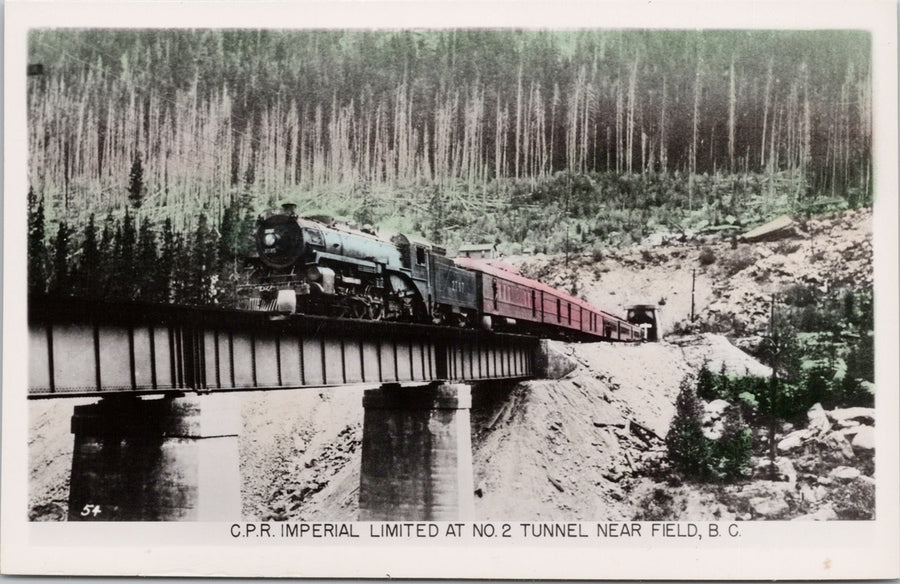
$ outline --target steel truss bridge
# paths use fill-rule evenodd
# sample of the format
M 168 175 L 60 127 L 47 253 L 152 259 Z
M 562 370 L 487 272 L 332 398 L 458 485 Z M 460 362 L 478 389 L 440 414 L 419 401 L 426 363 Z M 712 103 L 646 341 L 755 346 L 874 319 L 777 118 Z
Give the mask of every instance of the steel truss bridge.
M 267 313 L 132 302 L 104 302 L 64 297 L 30 296 L 28 307 L 29 345 L 29 399 L 137 394 L 173 394 L 199 392 L 269 390 L 361 384 L 411 384 L 438 381 L 464 382 L 532 377 L 538 339 L 529 336 L 394 322 L 365 321 L 298 315 L 277 318 Z

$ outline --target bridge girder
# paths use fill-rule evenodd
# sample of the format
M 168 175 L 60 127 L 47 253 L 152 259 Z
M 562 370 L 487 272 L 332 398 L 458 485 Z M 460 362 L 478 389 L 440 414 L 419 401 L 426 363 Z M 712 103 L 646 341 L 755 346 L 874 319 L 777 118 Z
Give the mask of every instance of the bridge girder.
M 163 394 L 194 392 L 270 390 L 360 384 L 412 384 L 439 381 L 475 381 L 531 377 L 537 340 L 528 336 L 402 323 L 371 322 L 296 315 L 280 319 L 258 312 L 130 302 L 99 302 L 80 299 L 39 296 L 29 298 L 29 395 L 30 399 L 111 395 L 116 393 Z

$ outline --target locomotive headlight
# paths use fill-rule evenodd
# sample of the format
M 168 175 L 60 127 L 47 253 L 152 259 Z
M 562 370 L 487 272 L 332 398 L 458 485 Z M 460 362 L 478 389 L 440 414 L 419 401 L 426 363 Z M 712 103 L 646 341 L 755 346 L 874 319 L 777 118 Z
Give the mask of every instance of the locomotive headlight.
M 264 244 L 268 247 L 274 246 L 277 240 L 276 234 L 272 233 L 266 233 L 263 239 Z

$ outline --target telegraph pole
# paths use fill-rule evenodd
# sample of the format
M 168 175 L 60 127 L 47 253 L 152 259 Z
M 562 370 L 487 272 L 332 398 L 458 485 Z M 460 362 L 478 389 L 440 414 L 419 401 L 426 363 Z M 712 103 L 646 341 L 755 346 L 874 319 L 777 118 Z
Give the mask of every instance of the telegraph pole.
M 691 316 L 690 318 L 691 322 L 695 322 L 695 291 L 696 271 L 696 267 L 692 271 L 692 278 L 691 301 Z
M 777 422 L 776 413 L 776 402 L 779 393 L 777 371 L 780 349 L 778 337 L 778 331 L 775 319 L 776 317 L 775 308 L 777 296 L 773 294 L 770 310 L 770 334 L 772 350 L 771 368 L 772 368 L 770 394 L 769 397 L 769 456 L 772 472 L 774 473 L 774 467 L 776 456 L 776 443 L 775 438 Z

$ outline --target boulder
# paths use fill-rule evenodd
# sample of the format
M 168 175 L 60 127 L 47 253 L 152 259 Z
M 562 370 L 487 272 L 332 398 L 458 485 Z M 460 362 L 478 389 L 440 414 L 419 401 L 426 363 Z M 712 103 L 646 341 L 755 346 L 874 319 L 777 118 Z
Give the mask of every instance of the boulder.
M 846 420 L 854 420 L 865 424 L 874 425 L 875 421 L 875 408 L 853 407 L 833 410 L 827 413 L 834 421 L 839 423 Z
M 852 446 L 841 431 L 835 431 L 828 434 L 819 440 L 827 449 L 835 452 L 839 452 L 845 459 L 850 459 L 855 457 Z
M 703 435 L 708 439 L 714 441 L 718 441 L 723 436 L 724 432 L 724 426 L 721 421 L 716 420 L 713 424 L 707 426 L 705 425 L 702 429 Z
M 820 403 L 816 403 L 807 411 L 807 417 L 810 422 L 818 418 L 823 417 L 827 417 L 826 412 Z
M 864 475 L 860 475 L 857 480 L 859 482 L 867 485 L 874 489 L 877 483 L 874 478 Z
M 812 437 L 812 432 L 806 429 L 802 429 L 791 433 L 778 442 L 777 447 L 778 451 L 784 453 L 790 452 L 802 446 L 805 441 Z
M 786 501 L 782 498 L 760 497 L 755 497 L 750 499 L 749 503 L 756 515 L 766 518 L 774 518 L 788 511 L 789 507 Z
M 797 472 L 791 460 L 785 457 L 778 457 L 775 462 L 778 473 L 779 480 L 784 480 L 790 483 L 795 483 L 797 479 Z
M 831 430 L 831 424 L 825 411 L 821 404 L 817 403 L 807 412 L 808 422 L 808 428 L 812 429 L 820 433 L 826 433 Z
M 800 487 L 800 491 L 801 497 L 803 501 L 815 503 L 821 499 L 817 494 L 816 490 L 807 484 L 801 484 Z
M 792 521 L 821 521 L 834 520 L 838 518 L 837 514 L 834 510 L 831 505 L 825 505 L 814 512 L 794 518 Z
M 858 478 L 861 474 L 859 470 L 853 467 L 841 466 L 832 470 L 828 475 L 842 481 L 850 481 Z
M 704 424 L 707 420 L 712 421 L 720 419 L 731 405 L 728 401 L 721 399 L 717 399 L 704 404 Z
M 852 439 L 852 447 L 861 450 L 874 450 L 875 446 L 875 435 L 874 428 L 870 426 L 860 426 L 856 434 Z
M 781 216 L 740 236 L 740 239 L 747 242 L 768 241 L 773 241 L 788 237 L 795 235 L 794 223 L 789 216 Z

